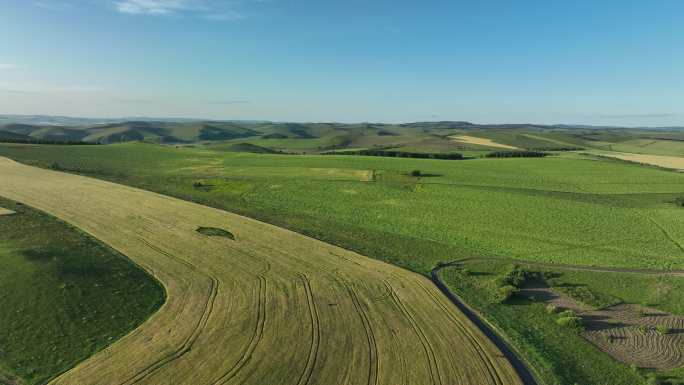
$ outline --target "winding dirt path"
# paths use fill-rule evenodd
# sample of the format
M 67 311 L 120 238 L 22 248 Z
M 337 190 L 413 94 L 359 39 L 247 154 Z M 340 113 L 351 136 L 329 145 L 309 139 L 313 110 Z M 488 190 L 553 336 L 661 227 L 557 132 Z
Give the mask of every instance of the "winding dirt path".
M 50 384 L 86 385 L 163 384 L 211 385 L 216 384 L 266 385 L 362 384 L 409 385 L 433 384 L 514 385 L 523 383 L 513 366 L 479 328 L 423 276 L 290 231 L 227 212 L 138 189 L 86 177 L 31 167 L 0 157 L 0 196 L 35 207 L 75 226 L 121 252 L 158 279 L 166 289 L 168 299 L 158 312 L 133 332 L 55 379 Z M 222 228 L 235 235 L 235 240 L 196 233 L 199 226 Z

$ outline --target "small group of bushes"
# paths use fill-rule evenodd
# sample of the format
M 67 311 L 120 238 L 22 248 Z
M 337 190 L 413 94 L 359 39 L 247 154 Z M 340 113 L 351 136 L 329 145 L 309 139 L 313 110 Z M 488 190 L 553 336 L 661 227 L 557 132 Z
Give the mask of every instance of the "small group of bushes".
M 207 191 L 211 191 L 215 186 L 202 181 L 196 181 L 193 183 L 193 187 L 196 189 L 201 190 L 207 192 Z
M 371 150 L 345 151 L 341 152 L 332 151 L 324 154 L 328 155 L 355 155 L 368 156 L 391 157 L 425 159 L 452 160 L 460 160 L 465 159 L 461 153 L 424 153 L 408 152 L 392 150 L 387 150 L 373 149 Z
M 406 174 L 407 175 L 409 176 L 418 178 L 423 177 L 437 177 L 442 176 L 441 174 L 427 173 L 420 170 L 412 170 L 412 171 Z
M 679 197 L 675 199 L 675 204 L 680 207 L 684 207 L 684 197 Z
M 198 227 L 195 231 L 199 233 L 208 236 L 213 236 L 224 237 L 232 240 L 236 240 L 234 234 L 226 230 L 218 228 L 212 227 Z
M 504 303 L 514 296 L 526 283 L 534 281 L 544 282 L 548 278 L 546 272 L 533 271 L 527 270 L 518 265 L 511 265 L 505 273 L 496 278 L 495 282 L 498 288 L 493 302 Z
M 567 310 L 559 312 L 557 306 L 552 304 L 548 304 L 546 308 L 547 313 L 552 314 L 557 314 L 556 324 L 563 327 L 579 330 L 584 330 L 583 322 L 582 318 L 577 315 L 573 310 Z
M 486 158 L 536 158 L 548 156 L 549 154 L 545 152 L 537 151 L 497 151 L 495 152 L 491 152 L 485 155 Z

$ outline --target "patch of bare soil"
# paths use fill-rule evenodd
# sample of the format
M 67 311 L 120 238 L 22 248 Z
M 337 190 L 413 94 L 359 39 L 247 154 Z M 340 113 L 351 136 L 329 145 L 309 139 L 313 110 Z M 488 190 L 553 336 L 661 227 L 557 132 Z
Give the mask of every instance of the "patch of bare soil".
M 573 310 L 583 319 L 585 327 L 582 336 L 600 349 L 619 361 L 640 367 L 666 370 L 678 368 L 684 365 L 684 317 L 672 315 L 656 309 L 630 304 L 620 304 L 598 310 L 592 309 L 579 303 L 571 298 L 548 287 L 535 286 L 522 289 L 519 294 L 534 300 L 552 304 L 556 306 L 561 310 Z

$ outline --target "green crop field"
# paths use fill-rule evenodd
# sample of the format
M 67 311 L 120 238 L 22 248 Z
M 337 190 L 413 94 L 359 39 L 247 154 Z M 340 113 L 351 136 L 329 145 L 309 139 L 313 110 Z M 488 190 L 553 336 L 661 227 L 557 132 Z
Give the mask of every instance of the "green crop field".
M 28 163 L 101 177 L 242 213 L 341 244 L 420 271 L 428 271 L 437 261 L 464 256 L 502 256 L 549 262 L 579 263 L 588 265 L 663 268 L 684 267 L 684 215 L 674 200 L 684 194 L 684 175 L 624 163 L 574 157 L 549 157 L 542 159 L 484 159 L 452 161 L 345 156 L 299 156 L 217 152 L 198 148 L 176 148 L 139 144 L 107 146 L 29 147 L 23 145 L 0 146 L 0 154 Z M 416 178 L 408 175 L 414 169 L 430 176 Z M 391 239 L 402 247 L 391 247 L 382 239 Z
M 161 306 L 164 300 L 164 292 L 160 285 L 126 258 L 72 227 L 45 214 L 0 197 L 0 207 L 16 212 L 9 215 L 0 215 L 0 310 L 0 363 L 0 384 L 40 384 L 92 355 L 137 327 Z
M 437 263 L 467 257 L 491 257 L 514 258 L 535 262 L 577 264 L 592 266 L 663 269 L 684 269 L 684 211 L 676 201 L 684 195 L 684 174 L 574 153 L 559 153 L 544 158 L 439 160 L 351 156 L 262 154 L 229 151 L 232 144 L 176 147 L 136 143 L 99 146 L 0 145 L 0 154 L 30 165 L 90 176 L 150 190 L 260 219 L 426 275 Z M 545 318 L 543 305 L 531 303 L 519 306 L 491 305 L 447 276 L 447 283 L 512 341 L 544 382 L 551 384 L 579 383 L 632 384 L 642 382 L 644 374 L 615 361 L 583 339 Z M 597 291 L 637 303 L 656 305 L 660 309 L 680 315 L 675 289 L 670 291 L 659 301 L 653 301 L 652 285 L 642 278 L 625 290 L 619 284 L 625 280 L 608 278 Z M 563 145 L 568 139 L 559 134 L 543 133 L 521 138 L 491 134 L 488 138 L 500 144 L 534 146 L 533 139 Z M 593 357 L 592 365 L 578 366 L 576 356 Z M 419 178 L 410 174 L 419 169 Z

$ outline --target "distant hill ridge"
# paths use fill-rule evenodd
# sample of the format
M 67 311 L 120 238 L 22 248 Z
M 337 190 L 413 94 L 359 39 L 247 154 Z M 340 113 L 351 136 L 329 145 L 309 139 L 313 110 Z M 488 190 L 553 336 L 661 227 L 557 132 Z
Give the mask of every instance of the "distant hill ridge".
M 254 121 L 208 121 L 184 119 L 158 120 L 139 118 L 122 121 L 105 121 L 82 118 L 39 116 L 16 116 L 0 115 L 0 142 L 53 143 L 87 143 L 110 144 L 136 141 L 161 144 L 188 145 L 197 143 L 210 145 L 219 150 L 268 153 L 321 153 L 340 150 L 389 150 L 410 153 L 458 153 L 471 151 L 480 152 L 499 150 L 504 147 L 522 151 L 569 151 L 589 148 L 614 151 L 641 151 L 646 145 L 666 154 L 679 154 L 678 146 L 671 143 L 684 141 L 684 128 L 651 129 L 562 125 L 516 124 L 479 124 L 463 121 L 412 122 L 399 124 L 377 123 L 309 123 Z M 630 143 L 634 140 L 647 140 L 643 143 Z M 465 136 L 477 139 L 461 139 Z

